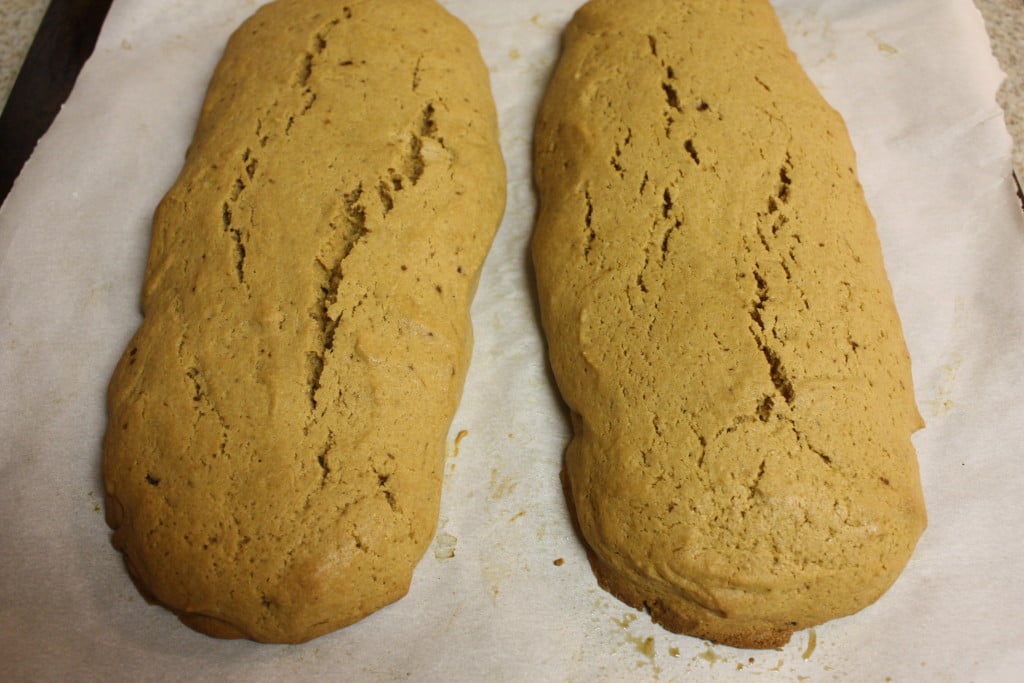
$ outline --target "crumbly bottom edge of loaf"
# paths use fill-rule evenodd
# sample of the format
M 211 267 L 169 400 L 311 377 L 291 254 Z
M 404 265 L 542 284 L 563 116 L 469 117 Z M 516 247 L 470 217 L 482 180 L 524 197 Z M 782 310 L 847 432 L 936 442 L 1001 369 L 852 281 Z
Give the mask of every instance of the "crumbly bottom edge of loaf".
M 653 622 L 672 632 L 742 649 L 777 649 L 787 644 L 795 631 L 816 625 L 795 623 L 782 626 L 771 623 L 736 622 L 716 615 L 699 606 L 681 601 L 669 601 L 643 593 L 630 581 L 622 577 L 604 562 L 587 543 L 580 527 L 567 471 L 563 469 L 560 476 L 563 491 L 569 510 L 571 521 L 578 537 L 584 545 L 591 568 L 600 587 L 630 607 L 648 613 Z
M 116 532 L 111 544 L 120 553 L 125 567 L 130 579 L 141 596 L 148 604 L 165 608 L 176 616 L 183 624 L 196 631 L 218 639 L 243 639 L 247 637 L 243 631 L 226 621 L 202 614 L 184 612 L 166 604 L 155 596 L 132 563 L 128 552 L 118 544 Z
M 589 547 L 587 552 L 591 567 L 599 586 L 629 606 L 648 613 L 653 621 L 671 632 L 694 637 L 720 644 L 743 649 L 777 649 L 787 644 L 795 631 L 808 627 L 814 624 L 790 624 L 783 626 L 770 623 L 735 622 L 726 617 L 717 616 L 700 607 L 681 600 L 670 601 L 645 594 L 605 564 Z
M 130 554 L 119 540 L 116 530 L 111 539 L 111 544 L 120 554 L 130 579 L 141 596 L 148 604 L 163 608 L 175 615 L 182 624 L 195 631 L 214 638 L 228 640 L 240 640 L 244 639 L 266 644 L 296 645 L 307 642 L 342 629 L 365 618 L 398 601 L 406 595 L 409 588 L 408 584 L 380 606 L 367 610 L 365 614 L 355 619 L 332 622 L 328 620 L 296 633 L 288 637 L 261 638 L 245 630 L 241 626 L 212 615 L 180 609 L 157 597 L 131 561 Z
M 326 622 L 290 637 L 272 638 L 262 638 L 252 635 L 235 624 L 213 616 L 197 612 L 182 611 L 156 598 L 132 568 L 127 555 L 123 555 L 129 576 L 136 588 L 147 603 L 166 609 L 176 616 L 180 622 L 192 630 L 213 638 L 227 640 L 247 640 L 267 644 L 294 645 L 308 642 L 342 629 L 365 618 L 404 597 L 407 591 L 396 597 L 388 603 L 372 610 L 358 619 L 336 623 Z

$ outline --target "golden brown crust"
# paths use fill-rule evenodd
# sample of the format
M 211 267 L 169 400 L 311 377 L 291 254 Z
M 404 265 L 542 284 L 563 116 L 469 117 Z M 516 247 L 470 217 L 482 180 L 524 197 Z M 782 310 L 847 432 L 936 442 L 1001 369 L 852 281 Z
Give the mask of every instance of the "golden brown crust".
M 300 642 L 346 625 L 403 596 L 436 525 L 446 434 L 460 397 L 471 346 L 469 308 L 482 264 L 504 209 L 505 177 L 487 71 L 471 32 L 432 0 L 371 1 L 281 0 L 264 6 L 234 33 L 212 79 L 184 169 L 156 213 L 142 301 L 145 318 L 111 379 L 104 459 L 108 520 L 131 573 L 144 592 L 179 614 L 185 624 L 212 635 L 278 642 Z
M 538 117 L 534 154 L 540 209 L 533 247 L 542 317 L 554 375 L 573 416 L 574 437 L 566 451 L 566 475 L 577 518 L 601 585 L 671 629 L 744 647 L 774 647 L 786 641 L 792 631 L 859 610 L 879 597 L 900 574 L 926 522 L 911 433 L 922 425 L 913 397 L 908 358 L 874 226 L 855 172 L 855 159 L 843 121 L 826 103 L 800 68 L 767 1 L 655 0 L 634 3 L 594 0 L 579 11 L 565 32 L 563 51 Z

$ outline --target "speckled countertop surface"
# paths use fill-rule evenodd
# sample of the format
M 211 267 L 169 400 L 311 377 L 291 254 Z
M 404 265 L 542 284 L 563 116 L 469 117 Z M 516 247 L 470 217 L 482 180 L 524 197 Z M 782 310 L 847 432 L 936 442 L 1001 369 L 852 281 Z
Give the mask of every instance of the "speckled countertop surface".
M 1014 140 L 1013 160 L 1018 176 L 1024 177 L 1024 92 L 1024 0 L 974 0 L 984 16 L 995 54 L 1007 77 L 998 95 L 998 100 L 1006 115 L 1007 126 Z M 0 105 L 5 104 L 22 62 L 48 5 L 50 0 L 3 0 L 0 4 Z
M 18 71 L 30 47 L 36 31 L 41 22 L 50 0 L 3 0 L 0 4 L 0 105 L 5 104 L 16 79 Z
M 1014 140 L 1013 161 L 1018 177 L 1024 177 L 1024 0 L 975 0 L 985 19 L 995 55 L 1007 76 L 1001 88 L 997 98 L 1005 113 L 1008 128 Z

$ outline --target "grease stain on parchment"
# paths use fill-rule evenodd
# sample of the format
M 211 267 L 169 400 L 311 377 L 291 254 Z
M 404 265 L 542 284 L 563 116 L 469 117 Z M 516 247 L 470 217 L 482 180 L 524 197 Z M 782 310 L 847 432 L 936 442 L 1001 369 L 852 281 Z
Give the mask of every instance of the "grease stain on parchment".
M 866 35 L 875 42 L 878 51 L 892 55 L 898 54 L 900 52 L 897 48 L 881 39 L 874 31 L 868 31 Z
M 963 360 L 960 354 L 954 353 L 948 359 L 941 369 L 941 375 L 938 381 L 934 397 L 926 403 L 931 417 L 939 417 L 949 413 L 956 407 L 953 398 L 958 376 Z

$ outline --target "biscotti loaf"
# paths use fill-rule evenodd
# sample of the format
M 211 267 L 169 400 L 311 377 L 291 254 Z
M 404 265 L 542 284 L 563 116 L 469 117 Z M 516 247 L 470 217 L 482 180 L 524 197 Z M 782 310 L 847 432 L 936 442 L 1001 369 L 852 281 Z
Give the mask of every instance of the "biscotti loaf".
M 593 0 L 578 12 L 564 34 L 563 52 L 545 97 L 535 133 L 535 173 L 541 204 L 532 249 L 551 366 L 571 414 L 573 430 L 565 461 L 565 485 L 600 585 L 671 630 L 741 647 L 775 647 L 787 642 L 793 631 L 855 612 L 875 601 L 898 577 L 927 521 L 911 434 L 923 425 L 913 397 L 909 361 L 872 217 L 855 172 L 855 157 L 844 123 L 803 73 L 767 0 Z
M 183 171 L 156 211 L 142 301 L 144 318 L 111 379 L 103 464 L 107 518 L 131 575 L 145 595 L 175 611 L 186 624 L 211 635 L 274 642 L 301 642 L 349 624 L 402 597 L 436 527 L 447 432 L 459 400 L 471 353 L 470 301 L 505 204 L 505 175 L 489 76 L 471 32 L 432 0 L 280 0 L 263 7 L 234 33 L 212 79 Z

